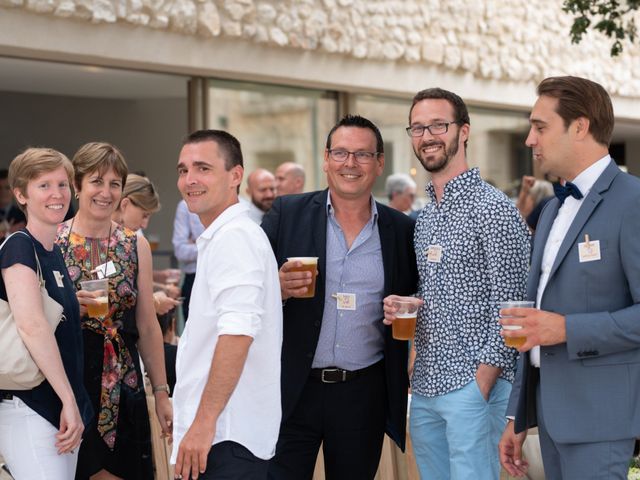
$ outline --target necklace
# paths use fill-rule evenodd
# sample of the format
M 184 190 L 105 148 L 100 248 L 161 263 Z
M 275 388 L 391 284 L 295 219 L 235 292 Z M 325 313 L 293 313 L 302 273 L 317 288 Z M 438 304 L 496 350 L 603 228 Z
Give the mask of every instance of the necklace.
M 84 261 L 80 262 L 81 268 L 84 274 L 83 276 L 88 279 L 92 279 L 95 273 L 99 278 L 107 278 L 107 267 L 109 256 L 110 243 L 112 231 L 112 223 L 110 223 L 108 236 L 107 237 L 104 251 L 104 255 L 102 255 L 100 242 L 101 239 L 97 238 L 89 238 L 89 268 L 88 272 Z M 66 263 L 67 259 L 70 242 L 70 237 L 73 232 L 73 228 L 75 220 L 75 215 L 71 221 L 68 234 L 66 238 L 65 247 L 63 253 Z M 88 237 L 82 236 L 86 239 Z

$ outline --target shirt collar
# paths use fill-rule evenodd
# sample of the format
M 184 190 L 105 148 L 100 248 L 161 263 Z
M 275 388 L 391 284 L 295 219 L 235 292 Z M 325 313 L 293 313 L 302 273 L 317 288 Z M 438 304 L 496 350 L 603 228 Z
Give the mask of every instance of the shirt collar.
M 374 224 L 377 222 L 378 217 L 378 213 L 376 203 L 374 198 L 371 194 L 370 201 L 371 209 L 371 213 L 370 222 Z M 333 209 L 334 211 L 331 201 L 331 193 L 329 190 L 327 195 L 326 212 L 326 216 L 334 216 Z
M 608 154 L 581 172 L 571 183 L 575 184 L 578 188 L 585 198 L 597 180 L 599 178 L 611 161 L 611 156 Z
M 453 195 L 456 196 L 461 193 L 470 188 L 471 186 L 479 184 L 481 179 L 478 167 L 475 167 L 468 170 L 448 181 L 444 189 L 443 200 L 448 197 Z M 432 202 L 436 202 L 435 189 L 432 182 L 429 182 L 425 189 L 426 193 L 430 197 Z
M 224 210 L 204 231 L 199 238 L 210 240 L 220 228 L 234 219 L 242 215 L 246 215 L 248 211 L 248 205 L 241 203 L 236 203 Z

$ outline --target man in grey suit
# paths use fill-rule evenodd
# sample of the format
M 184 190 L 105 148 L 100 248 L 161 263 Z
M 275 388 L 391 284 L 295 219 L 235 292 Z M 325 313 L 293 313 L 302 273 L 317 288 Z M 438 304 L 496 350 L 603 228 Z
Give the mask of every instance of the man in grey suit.
M 543 210 L 535 236 L 527 294 L 529 300 L 536 300 L 537 309 L 504 309 L 501 314 L 521 317 L 500 320 L 503 325 L 517 324 L 524 326 L 520 331 L 502 330 L 505 337 L 526 336 L 508 408 L 507 415 L 515 419 L 509 421 L 499 446 L 501 463 L 512 476 L 523 476 L 528 466 L 520 454 L 527 428 L 538 425 L 545 472 L 547 480 L 626 479 L 635 436 L 640 435 L 640 214 L 640 181 L 618 169 L 607 152 L 614 123 L 612 103 L 606 91 L 599 84 L 577 77 L 552 77 L 542 81 L 536 90 L 539 96 L 530 115 L 531 128 L 526 142 L 542 172 L 568 180 Z

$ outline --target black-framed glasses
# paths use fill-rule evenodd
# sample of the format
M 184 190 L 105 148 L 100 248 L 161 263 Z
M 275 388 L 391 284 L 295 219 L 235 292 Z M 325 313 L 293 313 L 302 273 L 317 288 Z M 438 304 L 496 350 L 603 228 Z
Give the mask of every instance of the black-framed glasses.
M 446 134 L 450 125 L 460 123 L 457 121 L 453 121 L 451 122 L 437 122 L 430 125 L 413 125 L 406 128 L 407 134 L 412 137 L 421 137 L 424 135 L 424 131 L 427 130 L 432 135 L 439 135 Z
M 376 159 L 380 152 L 356 151 L 354 152 L 343 149 L 329 149 L 328 151 L 331 159 L 337 162 L 342 163 L 347 161 L 349 155 L 353 155 L 355 160 L 359 164 L 368 164 L 372 162 Z

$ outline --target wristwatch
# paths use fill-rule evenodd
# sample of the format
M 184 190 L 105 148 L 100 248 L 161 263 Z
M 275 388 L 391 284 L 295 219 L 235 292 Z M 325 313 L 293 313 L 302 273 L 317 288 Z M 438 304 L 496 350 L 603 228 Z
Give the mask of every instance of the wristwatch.
M 168 384 L 163 384 L 161 385 L 153 386 L 152 391 L 154 394 L 161 391 L 165 391 L 169 396 L 170 394 L 170 388 Z

